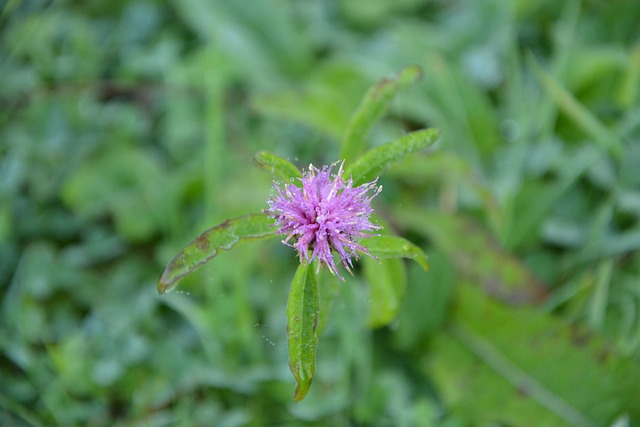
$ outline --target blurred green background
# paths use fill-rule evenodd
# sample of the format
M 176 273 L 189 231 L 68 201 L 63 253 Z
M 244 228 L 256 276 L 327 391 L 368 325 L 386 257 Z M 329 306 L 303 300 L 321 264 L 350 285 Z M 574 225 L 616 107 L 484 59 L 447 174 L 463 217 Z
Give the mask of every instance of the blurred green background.
M 8 0 L 0 8 L 0 426 L 616 426 L 640 426 L 640 4 L 636 0 L 586 1 L 414 0 L 218 0 L 134 1 Z M 297 261 L 292 250 L 275 240 L 251 243 L 224 254 L 183 281 L 178 290 L 159 297 L 154 286 L 168 260 L 201 231 L 230 217 L 264 209 L 273 177 L 253 166 L 253 153 L 266 148 L 302 167 L 335 162 L 348 119 L 368 87 L 411 63 L 421 66 L 425 78 L 395 98 L 390 112 L 368 137 L 372 147 L 420 127 L 439 127 L 444 135 L 433 150 L 409 158 L 387 171 L 375 207 L 390 228 L 422 246 L 431 258 L 429 274 L 399 260 L 392 265 L 409 279 L 397 296 L 398 315 L 388 326 L 372 329 L 369 287 L 360 273 L 343 284 L 325 284 L 327 327 L 320 339 L 316 379 L 305 401 L 292 403 L 293 380 L 288 369 L 285 323 L 286 295 Z M 364 272 L 371 282 L 386 279 L 369 266 Z

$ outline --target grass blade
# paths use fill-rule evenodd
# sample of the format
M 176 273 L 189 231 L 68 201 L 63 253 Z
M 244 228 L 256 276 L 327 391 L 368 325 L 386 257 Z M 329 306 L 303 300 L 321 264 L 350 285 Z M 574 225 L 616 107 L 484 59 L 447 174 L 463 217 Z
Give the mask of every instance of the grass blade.
M 569 118 L 598 144 L 612 154 L 615 158 L 620 159 L 623 152 L 623 146 L 618 136 L 612 132 L 592 113 L 582 104 L 557 80 L 540 66 L 535 59 L 531 58 L 530 62 L 535 73 L 545 90 Z

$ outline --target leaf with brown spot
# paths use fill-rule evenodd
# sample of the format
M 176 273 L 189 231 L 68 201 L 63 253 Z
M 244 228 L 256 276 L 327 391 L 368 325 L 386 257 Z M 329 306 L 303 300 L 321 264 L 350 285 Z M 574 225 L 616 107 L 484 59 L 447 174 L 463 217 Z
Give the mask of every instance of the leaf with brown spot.
M 213 258 L 222 250 L 227 250 L 244 241 L 277 236 L 273 224 L 273 220 L 264 214 L 252 214 L 228 220 L 218 226 L 208 229 L 181 250 L 167 265 L 157 285 L 158 292 L 162 294 L 174 288 L 182 278 Z

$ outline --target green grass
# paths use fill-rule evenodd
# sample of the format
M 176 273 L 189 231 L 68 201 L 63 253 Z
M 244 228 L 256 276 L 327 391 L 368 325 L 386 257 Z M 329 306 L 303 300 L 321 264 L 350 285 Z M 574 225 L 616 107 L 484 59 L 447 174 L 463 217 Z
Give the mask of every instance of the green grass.
M 370 1 L 238 1 L 187 1 L 49 2 L 7 1 L 0 17 L 0 426 L 349 426 L 614 425 L 640 425 L 640 119 L 640 5 L 635 1 Z M 403 236 L 429 254 L 430 272 L 406 261 L 362 262 L 344 284 L 319 275 L 319 342 L 313 383 L 304 402 L 294 403 L 285 332 L 287 296 L 298 258 L 276 240 L 243 243 L 186 277 L 174 291 L 158 296 L 155 285 L 172 256 L 204 230 L 233 217 L 264 210 L 279 159 L 255 155 L 265 149 L 301 168 L 330 163 L 432 126 L 443 132 L 436 145 L 391 166 L 379 180 L 384 189 L 373 205 L 387 229 Z M 414 64 L 423 76 L 408 75 L 384 116 L 357 114 L 370 87 Z M 395 319 L 375 320 L 389 277 L 404 278 L 387 302 L 398 309 Z

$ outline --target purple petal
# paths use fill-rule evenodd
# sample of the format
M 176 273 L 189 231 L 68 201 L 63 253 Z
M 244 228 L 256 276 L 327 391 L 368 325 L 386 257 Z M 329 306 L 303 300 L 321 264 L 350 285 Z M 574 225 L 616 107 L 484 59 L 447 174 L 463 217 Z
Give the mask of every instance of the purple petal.
M 329 270 L 343 280 L 336 267 L 332 253 L 337 253 L 344 268 L 350 272 L 353 267 L 352 258 L 358 259 L 358 252 L 371 256 L 359 242 L 361 238 L 368 237 L 380 227 L 372 223 L 369 218 L 373 210 L 370 205 L 372 199 L 378 195 L 382 188 L 377 185 L 377 180 L 355 187 L 351 178 L 345 181 L 343 177 L 343 162 L 335 175 L 330 174 L 336 163 L 318 169 L 311 164 L 300 180 L 302 185 L 286 184 L 282 187 L 274 183 L 274 195 L 268 201 L 269 208 L 265 212 L 274 219 L 279 233 L 287 236 L 283 243 L 293 247 L 297 250 L 301 262 L 309 263 L 318 258 L 320 265 L 326 265 Z M 295 239 L 294 244 L 288 242 Z

